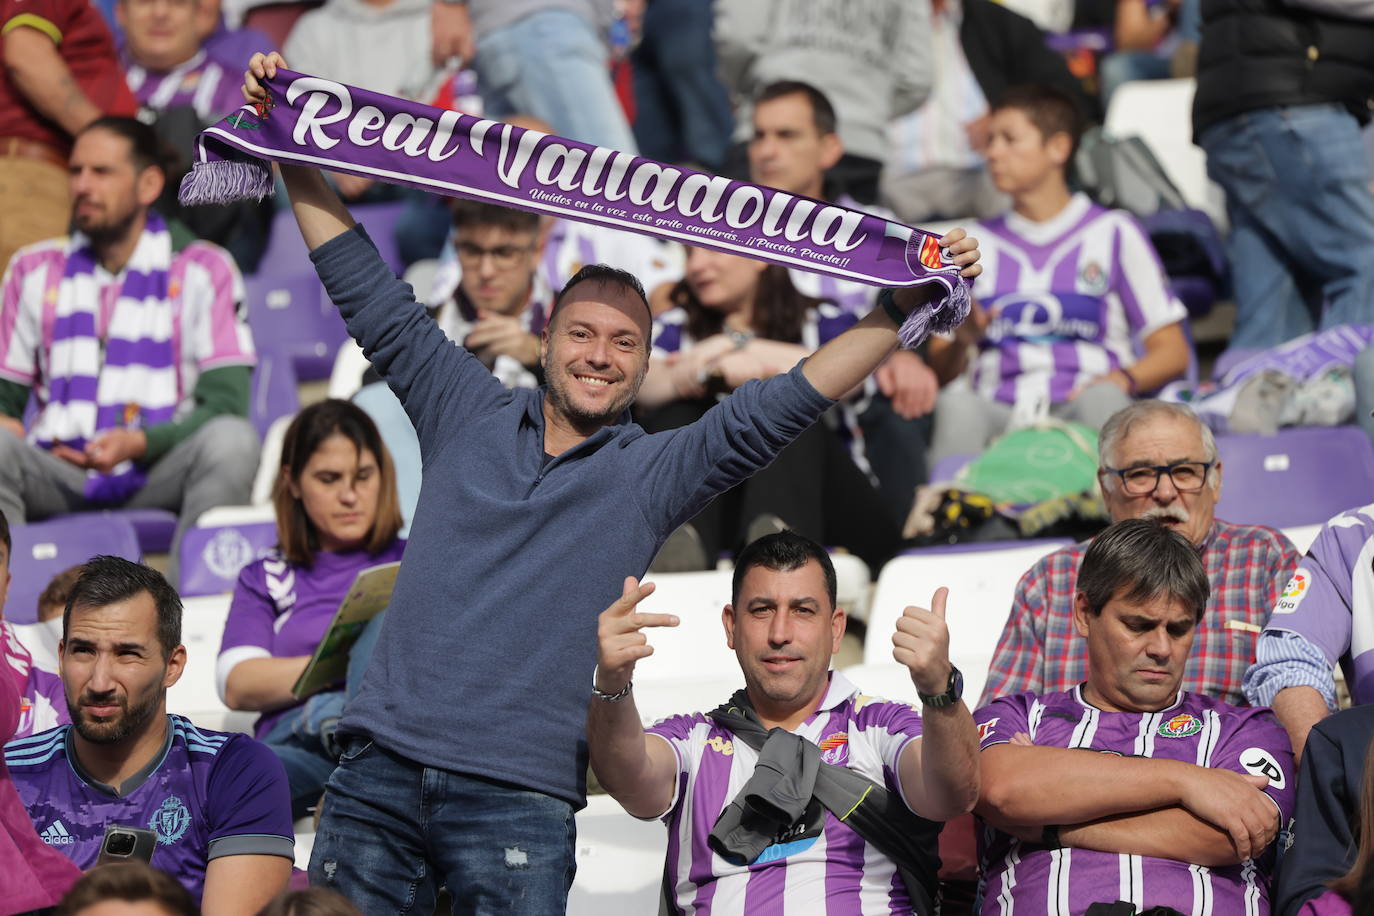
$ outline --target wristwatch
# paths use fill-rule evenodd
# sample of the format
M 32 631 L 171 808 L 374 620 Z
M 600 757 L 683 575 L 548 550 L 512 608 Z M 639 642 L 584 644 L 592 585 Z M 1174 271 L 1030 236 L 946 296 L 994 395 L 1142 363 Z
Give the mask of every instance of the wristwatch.
M 961 699 L 964 686 L 963 676 L 959 669 L 951 664 L 950 673 L 947 689 L 942 693 L 935 695 L 928 695 L 918 692 L 918 697 L 923 705 L 939 708 L 953 705 Z

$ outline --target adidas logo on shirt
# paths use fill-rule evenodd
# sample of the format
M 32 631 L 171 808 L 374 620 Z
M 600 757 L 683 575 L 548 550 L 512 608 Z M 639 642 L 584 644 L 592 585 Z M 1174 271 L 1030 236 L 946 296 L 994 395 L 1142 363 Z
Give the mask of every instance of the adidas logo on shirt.
M 47 845 L 69 845 L 76 842 L 59 819 L 57 820 L 39 834 L 42 839 Z

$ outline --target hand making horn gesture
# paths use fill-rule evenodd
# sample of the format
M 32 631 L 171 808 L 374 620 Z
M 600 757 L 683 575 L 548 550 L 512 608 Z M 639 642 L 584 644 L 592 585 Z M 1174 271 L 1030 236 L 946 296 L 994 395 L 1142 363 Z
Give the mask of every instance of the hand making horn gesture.
M 640 601 L 652 594 L 655 588 L 653 583 L 640 584 L 633 576 L 625 578 L 622 596 L 600 614 L 598 630 L 598 661 L 594 683 L 597 690 L 604 694 L 614 695 L 619 693 L 630 683 L 636 662 L 652 654 L 654 650 L 647 642 L 647 637 L 641 632 L 644 627 L 676 627 L 680 618 L 670 614 L 640 613 L 635 610 Z
M 930 609 L 908 605 L 899 619 L 893 636 L 894 658 L 909 670 L 913 682 L 920 694 L 937 695 L 946 691 L 952 668 L 949 658 L 949 635 L 946 618 L 947 587 L 940 587 L 933 595 Z

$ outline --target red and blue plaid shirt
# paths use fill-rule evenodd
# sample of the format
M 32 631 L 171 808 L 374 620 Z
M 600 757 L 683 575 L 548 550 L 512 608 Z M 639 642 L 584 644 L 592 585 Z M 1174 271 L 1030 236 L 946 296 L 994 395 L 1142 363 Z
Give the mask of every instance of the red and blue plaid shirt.
M 1183 690 L 1212 697 L 1234 705 L 1248 705 L 1242 690 L 1242 678 L 1255 657 L 1257 637 L 1301 557 L 1286 537 L 1272 528 L 1232 524 L 1216 519 L 1201 552 L 1212 589 L 1208 604 L 1198 628 L 1181 686 Z M 1020 579 L 1010 616 L 997 645 L 980 706 L 1000 697 L 1030 690 L 1037 695 L 1069 690 L 1087 678 L 1087 642 L 1075 630 L 1072 615 L 1078 568 L 1087 547 L 1086 543 L 1063 548 L 1042 558 Z

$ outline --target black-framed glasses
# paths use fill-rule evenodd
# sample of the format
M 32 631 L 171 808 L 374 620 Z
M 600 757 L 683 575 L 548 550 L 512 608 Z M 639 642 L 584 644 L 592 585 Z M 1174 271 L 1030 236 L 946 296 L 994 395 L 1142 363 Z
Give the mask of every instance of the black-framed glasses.
M 470 264 L 479 264 L 484 257 L 490 256 L 497 268 L 508 269 L 515 266 L 520 257 L 533 250 L 534 244 L 522 245 L 503 245 L 490 248 L 485 248 L 469 242 L 460 242 L 455 247 L 459 261 Z
M 1151 494 L 1156 490 L 1161 476 L 1167 474 L 1176 490 L 1183 492 L 1193 492 L 1201 489 L 1205 483 L 1209 471 L 1215 465 L 1215 461 L 1182 461 L 1166 465 L 1133 467 L 1124 469 L 1104 468 L 1103 471 L 1119 476 L 1125 493 L 1138 496 Z

